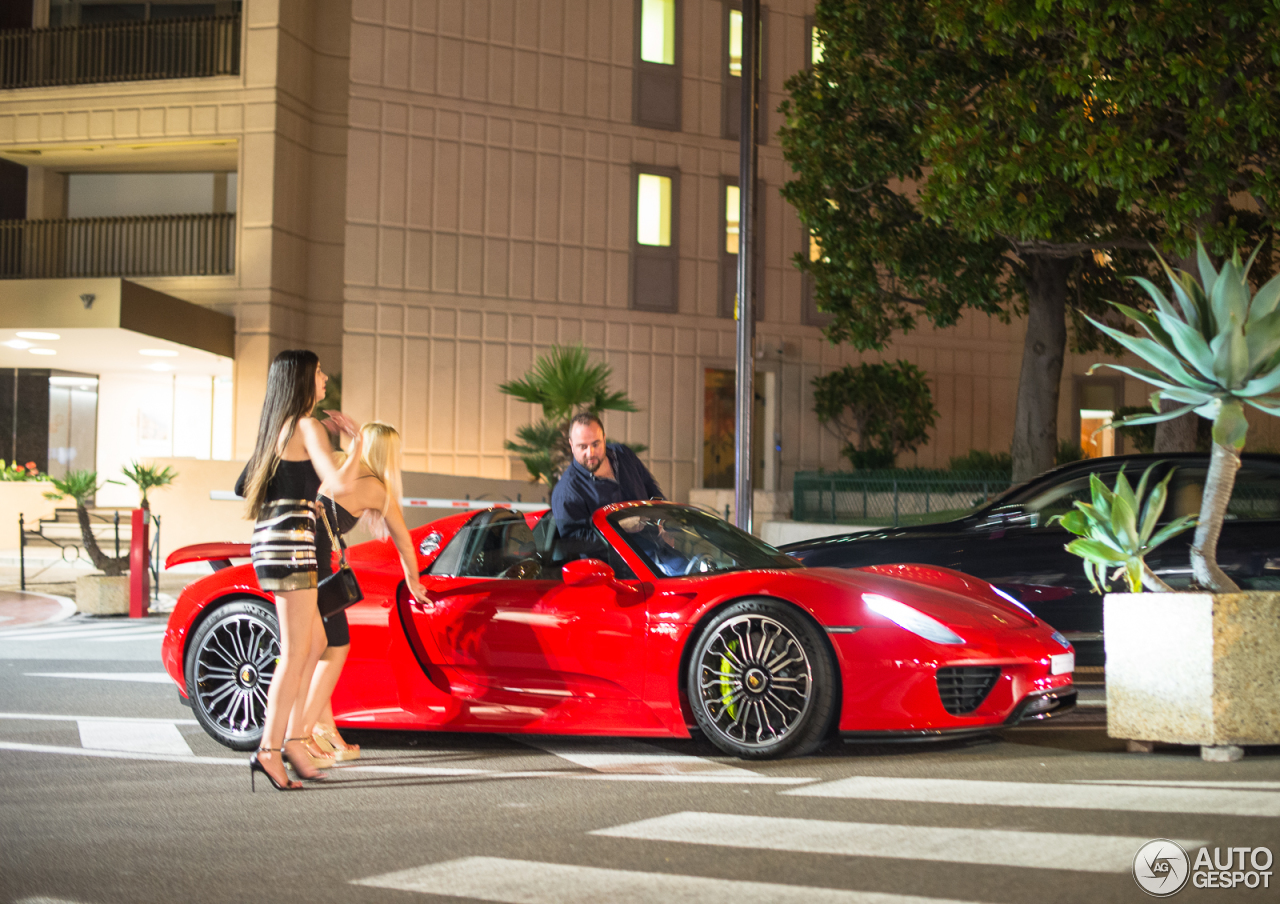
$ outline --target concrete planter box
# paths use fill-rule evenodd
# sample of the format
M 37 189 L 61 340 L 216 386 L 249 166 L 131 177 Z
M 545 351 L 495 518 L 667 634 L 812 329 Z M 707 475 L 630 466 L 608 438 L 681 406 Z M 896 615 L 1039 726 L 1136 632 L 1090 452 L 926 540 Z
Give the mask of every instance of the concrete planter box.
M 77 576 L 76 583 L 76 601 L 77 611 L 93 615 L 129 615 L 129 576 L 108 576 L 100 574 Z
M 1108 735 L 1136 742 L 1160 742 L 1202 746 L 1202 757 L 1213 760 L 1239 759 L 1242 746 L 1280 744 L 1280 610 L 1280 592 L 1244 592 L 1231 594 L 1185 593 L 1107 594 L 1104 603 Z

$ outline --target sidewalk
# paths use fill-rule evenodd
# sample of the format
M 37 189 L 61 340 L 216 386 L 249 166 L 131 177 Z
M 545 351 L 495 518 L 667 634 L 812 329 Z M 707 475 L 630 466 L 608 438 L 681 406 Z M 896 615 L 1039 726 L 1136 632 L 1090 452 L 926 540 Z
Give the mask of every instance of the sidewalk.
M 17 550 L 0 550 L 0 626 L 16 626 L 18 621 L 3 621 L 3 616 L 19 617 L 5 608 L 6 602 L 25 596 L 36 598 L 65 598 L 74 613 L 75 579 L 80 576 L 95 573 L 95 569 L 86 561 L 66 562 L 46 555 L 36 556 L 29 553 L 26 560 L 26 595 L 20 591 L 20 570 Z M 164 613 L 172 610 L 178 596 L 187 585 L 211 573 L 209 566 L 203 563 L 195 563 L 170 570 L 161 569 L 159 583 L 159 599 L 152 598 L 149 609 L 153 613 Z

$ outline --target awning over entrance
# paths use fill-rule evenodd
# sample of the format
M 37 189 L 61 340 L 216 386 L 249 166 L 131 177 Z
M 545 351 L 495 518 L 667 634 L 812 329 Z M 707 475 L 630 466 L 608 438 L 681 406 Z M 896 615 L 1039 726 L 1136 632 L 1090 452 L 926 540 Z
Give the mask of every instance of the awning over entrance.
M 227 371 L 235 349 L 235 319 L 122 278 L 13 280 L 0 283 L 0 331 L 58 331 L 61 338 L 55 343 L 34 342 L 35 347 L 47 346 L 55 355 L 33 355 L 30 349 L 0 345 L 0 367 L 54 367 L 93 371 L 121 369 L 139 363 L 140 342 L 151 346 L 156 339 L 225 359 Z M 207 359 L 190 362 L 206 373 L 215 362 Z M 186 370 L 179 361 L 172 362 L 175 372 Z

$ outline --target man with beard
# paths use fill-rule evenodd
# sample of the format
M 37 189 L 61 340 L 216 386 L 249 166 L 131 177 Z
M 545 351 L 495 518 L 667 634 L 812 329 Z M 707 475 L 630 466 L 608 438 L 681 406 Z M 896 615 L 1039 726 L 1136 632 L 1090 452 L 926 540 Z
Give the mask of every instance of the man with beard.
M 607 442 L 601 421 L 592 413 L 579 413 L 570 422 L 569 438 L 573 461 L 561 476 L 552 493 L 552 510 L 560 537 L 587 540 L 595 533 L 591 523 L 592 514 L 601 507 L 615 503 L 635 500 L 664 499 L 662 491 L 648 470 L 626 445 Z

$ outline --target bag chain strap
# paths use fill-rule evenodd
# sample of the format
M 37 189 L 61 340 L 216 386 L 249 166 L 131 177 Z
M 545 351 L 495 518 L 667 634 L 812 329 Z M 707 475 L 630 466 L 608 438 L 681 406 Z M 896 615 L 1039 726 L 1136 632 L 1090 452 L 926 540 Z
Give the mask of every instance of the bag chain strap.
M 324 504 L 325 497 L 321 495 L 317 497 L 321 507 L 321 515 L 332 543 L 340 549 L 340 563 L 339 568 L 349 567 L 346 558 L 346 546 L 340 533 L 336 534 L 330 522 L 328 512 Z M 328 500 L 334 505 L 334 521 L 337 521 L 336 501 L 331 498 Z

